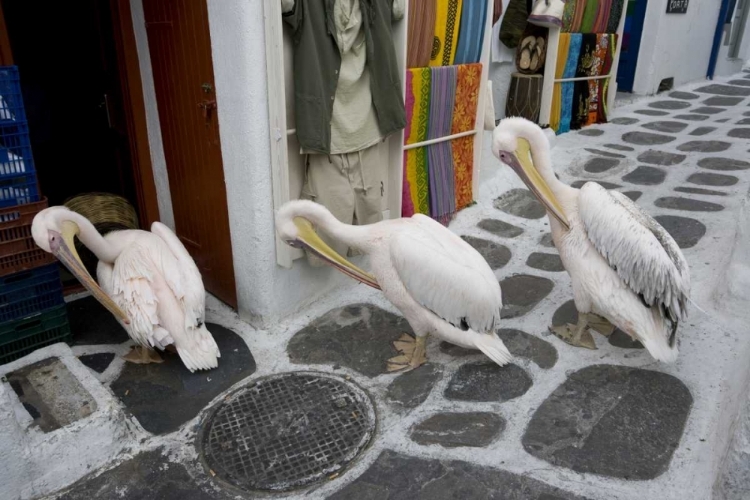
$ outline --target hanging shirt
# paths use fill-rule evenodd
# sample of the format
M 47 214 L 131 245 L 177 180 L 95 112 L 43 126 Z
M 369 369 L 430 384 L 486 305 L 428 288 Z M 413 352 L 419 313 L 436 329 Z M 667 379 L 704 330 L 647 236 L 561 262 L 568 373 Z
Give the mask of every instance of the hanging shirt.
M 406 0 L 324 0 L 322 9 L 318 3 L 310 0 L 281 0 L 284 21 L 291 27 L 294 46 L 295 118 L 298 141 L 305 152 L 332 153 L 345 153 L 364 149 L 405 126 L 405 113 L 401 83 L 392 36 L 391 22 L 403 17 Z

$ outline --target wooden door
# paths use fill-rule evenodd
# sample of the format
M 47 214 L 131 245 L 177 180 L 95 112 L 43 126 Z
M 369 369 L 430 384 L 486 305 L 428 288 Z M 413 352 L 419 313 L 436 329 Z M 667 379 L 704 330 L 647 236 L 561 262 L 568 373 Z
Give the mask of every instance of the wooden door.
M 207 9 L 205 0 L 143 0 L 150 54 L 177 235 L 183 242 L 201 271 L 206 289 L 233 307 L 237 307 L 224 175 L 220 144 Z

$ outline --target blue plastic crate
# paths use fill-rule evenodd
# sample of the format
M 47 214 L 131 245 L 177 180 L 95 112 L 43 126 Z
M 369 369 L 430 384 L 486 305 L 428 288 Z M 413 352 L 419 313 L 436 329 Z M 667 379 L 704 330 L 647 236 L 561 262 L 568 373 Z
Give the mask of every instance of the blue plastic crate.
M 56 263 L 6 276 L 0 278 L 0 323 L 29 317 L 52 307 L 64 304 L 63 290 L 58 265 Z
M 35 202 L 40 200 L 36 177 L 35 175 L 22 175 L 0 181 L 0 208 L 3 208 Z
M 64 304 L 49 309 L 31 317 L 12 321 L 0 324 L 0 364 L 7 363 L 26 355 L 35 350 L 44 346 L 67 340 L 72 335 L 68 321 L 66 306 Z
M 25 122 L 26 118 L 21 89 L 18 68 L 15 66 L 0 66 L 0 123 Z
M 27 123 L 18 123 L 16 124 L 0 124 L 0 180 L 15 178 L 15 177 L 35 174 L 35 170 L 32 151 L 29 134 L 29 129 Z

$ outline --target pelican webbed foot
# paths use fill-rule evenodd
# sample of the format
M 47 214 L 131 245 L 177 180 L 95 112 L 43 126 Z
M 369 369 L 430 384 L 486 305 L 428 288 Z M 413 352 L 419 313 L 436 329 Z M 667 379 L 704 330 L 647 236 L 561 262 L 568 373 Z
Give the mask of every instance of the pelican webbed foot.
M 608 337 L 615 331 L 616 327 L 605 318 L 601 316 L 591 313 L 587 314 L 587 320 L 588 326 L 596 331 L 602 335 Z
M 164 363 L 161 357 L 155 350 L 137 345 L 139 346 L 133 346 L 132 350 L 123 358 L 125 361 L 137 364 Z
M 596 350 L 597 348 L 592 335 L 588 330 L 588 324 L 587 315 L 583 314 L 579 314 L 579 319 L 577 325 L 568 324 L 549 328 L 552 333 L 565 342 L 576 347 L 581 347 Z
M 390 372 L 404 370 L 411 370 L 420 366 L 426 362 L 426 336 L 422 337 L 418 336 L 415 338 L 408 334 L 404 333 L 399 339 L 393 342 L 394 347 L 399 351 L 400 355 L 389 359 L 387 365 L 387 370 Z

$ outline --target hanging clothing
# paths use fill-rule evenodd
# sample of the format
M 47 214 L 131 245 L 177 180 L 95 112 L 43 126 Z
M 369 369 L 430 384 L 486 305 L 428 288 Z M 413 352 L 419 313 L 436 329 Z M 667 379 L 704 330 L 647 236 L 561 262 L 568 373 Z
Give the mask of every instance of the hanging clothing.
M 356 0 L 343 3 L 343 8 L 336 6 L 337 0 L 295 0 L 291 9 L 283 13 L 283 19 L 291 29 L 294 47 L 295 120 L 298 139 L 303 150 L 329 154 L 332 150 L 332 122 L 334 109 L 340 107 L 334 102 L 339 98 L 344 111 L 337 117 L 336 130 L 339 140 L 346 134 L 348 139 L 333 145 L 340 150 L 357 146 L 347 142 L 353 137 L 347 133 L 361 126 L 369 130 L 370 111 L 354 98 L 362 88 L 368 87 L 379 133 L 377 140 L 405 127 L 405 112 L 391 23 L 403 17 L 405 0 Z M 365 46 L 353 54 L 348 64 L 339 46 L 355 48 L 360 31 Z M 355 96 L 338 92 L 342 71 L 347 71 L 345 86 L 349 84 L 349 90 L 354 89 Z M 369 131 L 357 136 L 353 140 L 365 146 L 370 140 Z M 337 13 L 341 14 L 339 25 L 343 22 L 345 33 L 337 36 Z M 348 106 L 355 106 L 356 118 L 347 115 Z M 354 2 L 359 8 L 359 14 L 352 17 Z M 289 9 L 289 0 L 282 0 L 282 9 Z M 352 6 L 347 12 L 346 3 Z

